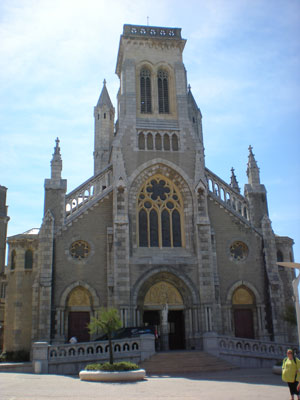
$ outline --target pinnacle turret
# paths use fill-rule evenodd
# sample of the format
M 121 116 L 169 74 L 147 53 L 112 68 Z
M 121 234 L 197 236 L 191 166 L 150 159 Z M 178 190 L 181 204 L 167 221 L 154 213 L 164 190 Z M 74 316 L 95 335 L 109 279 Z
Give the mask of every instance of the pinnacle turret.
M 104 78 L 103 84 L 103 88 L 102 90 L 96 107 L 100 108 L 104 106 L 105 105 L 109 108 L 113 109 L 114 108 L 110 99 L 110 97 L 107 90 L 106 85 L 106 81 Z
M 233 167 L 231 169 L 231 180 L 230 185 L 232 188 L 240 193 L 240 187 L 239 187 L 237 179 L 235 173 L 234 175 L 234 171 L 235 171 Z
M 58 137 L 57 137 L 55 142 L 57 143 L 55 144 L 53 156 L 51 162 L 51 180 L 57 181 L 61 179 L 62 163 L 61 155 L 60 151 L 59 142 L 60 142 Z
M 115 110 L 110 99 L 106 85 L 106 81 L 104 78 L 103 87 L 99 99 L 95 108 L 94 107 L 95 128 L 94 151 L 94 174 L 98 173 L 109 164 L 109 157 L 114 134 L 114 122 Z
M 249 154 L 248 158 L 247 169 L 248 183 L 251 185 L 260 185 L 260 175 L 258 166 L 253 153 L 252 151 L 253 149 L 251 145 L 250 145 L 248 149 L 249 149 Z

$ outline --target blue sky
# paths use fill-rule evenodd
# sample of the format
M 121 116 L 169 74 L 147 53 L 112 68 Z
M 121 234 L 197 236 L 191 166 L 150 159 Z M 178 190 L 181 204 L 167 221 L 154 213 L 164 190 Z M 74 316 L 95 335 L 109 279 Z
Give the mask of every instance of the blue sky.
M 0 5 L 0 183 L 8 188 L 9 221 L 8 236 L 40 226 L 43 212 L 43 180 L 50 177 L 50 162 L 56 137 L 60 137 L 63 162 L 63 177 L 67 179 L 69 192 L 93 174 L 93 107 L 97 102 L 104 77 L 114 105 L 119 82 L 114 72 L 120 35 L 124 23 L 146 25 L 149 15 L 150 25 L 181 27 L 183 37 L 187 39 L 184 58 L 189 84 L 203 115 L 203 126 L 207 167 L 228 182 L 232 165 L 242 190 L 247 181 L 246 170 L 249 143 L 251 144 L 261 172 L 261 181 L 267 188 L 270 217 L 276 234 L 295 238 L 295 259 L 300 263 L 300 178 L 299 144 L 300 121 L 300 0 L 188 0 L 184 2 L 173 0 L 132 1 L 74 0 L 1 0 Z

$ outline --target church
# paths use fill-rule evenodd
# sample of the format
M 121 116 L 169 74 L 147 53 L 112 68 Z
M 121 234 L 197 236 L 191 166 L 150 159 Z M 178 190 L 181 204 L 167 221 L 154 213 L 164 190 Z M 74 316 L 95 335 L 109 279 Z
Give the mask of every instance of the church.
M 201 112 L 188 85 L 183 55 L 186 40 L 181 37 L 181 28 L 124 25 L 118 50 L 116 70 L 120 83 L 117 99 L 117 116 L 105 82 L 94 111 L 94 169 L 92 177 L 67 193 L 67 180 L 62 178 L 62 158 L 60 142 L 57 137 L 51 162 L 51 177 L 45 180 L 44 210 L 40 229 L 32 229 L 8 238 L 8 262 L 4 267 L 5 239 L 8 221 L 5 186 L 0 187 L 1 288 L 5 289 L 5 298 L 2 303 L 4 324 L 3 347 L 5 351 L 30 350 L 33 342 L 66 343 L 73 335 L 81 342 L 93 341 L 97 336 L 89 334 L 87 325 L 92 316 L 97 316 L 103 307 L 117 307 L 124 327 L 154 326 L 158 335 L 158 347 L 163 350 L 186 349 L 202 349 L 203 335 L 208 332 L 234 337 L 289 343 L 297 341 L 296 328 L 287 321 L 286 312 L 293 307 L 292 292 L 293 271 L 276 265 L 276 261 L 293 261 L 293 239 L 274 234 L 268 212 L 266 188 L 260 180 L 260 172 L 251 145 L 247 162 L 247 182 L 242 193 L 233 170 L 230 182 L 226 182 L 205 166 Z

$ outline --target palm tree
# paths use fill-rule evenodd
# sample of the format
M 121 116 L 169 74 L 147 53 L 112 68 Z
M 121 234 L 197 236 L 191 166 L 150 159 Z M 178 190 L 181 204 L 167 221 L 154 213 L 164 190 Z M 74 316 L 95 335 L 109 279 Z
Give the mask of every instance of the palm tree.
M 110 308 L 108 309 L 102 308 L 98 317 L 99 318 L 91 317 L 91 321 L 88 325 L 89 332 L 92 334 L 98 332 L 98 330 L 106 334 L 107 334 L 109 343 L 109 357 L 110 355 L 109 363 L 113 365 L 113 356 L 112 335 L 113 331 L 119 329 L 122 325 L 121 319 L 120 319 L 118 310 L 114 308 Z

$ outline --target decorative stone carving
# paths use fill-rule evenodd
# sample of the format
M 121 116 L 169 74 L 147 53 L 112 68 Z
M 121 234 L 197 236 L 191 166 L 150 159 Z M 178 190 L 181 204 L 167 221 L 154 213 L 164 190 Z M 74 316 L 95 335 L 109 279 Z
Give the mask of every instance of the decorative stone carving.
M 87 290 L 82 287 L 76 287 L 71 293 L 69 297 L 68 304 L 69 307 L 74 306 L 91 306 L 89 294 Z
M 183 305 L 182 297 L 178 290 L 174 286 L 167 282 L 159 282 L 151 287 L 148 291 L 145 297 L 144 305 L 148 306 L 153 305 L 167 305 L 165 304 L 172 305 Z
M 249 305 L 254 303 L 254 301 L 253 297 L 247 289 L 243 287 L 240 287 L 235 291 L 233 295 L 232 302 L 235 305 Z
M 84 258 L 87 258 L 90 252 L 90 248 L 89 244 L 86 241 L 80 240 L 73 243 L 72 244 L 70 249 L 70 253 L 72 257 L 78 260 L 80 260 Z
M 240 241 L 235 241 L 230 247 L 230 255 L 232 259 L 236 261 L 240 261 L 246 259 L 248 255 L 249 250 L 246 244 Z

